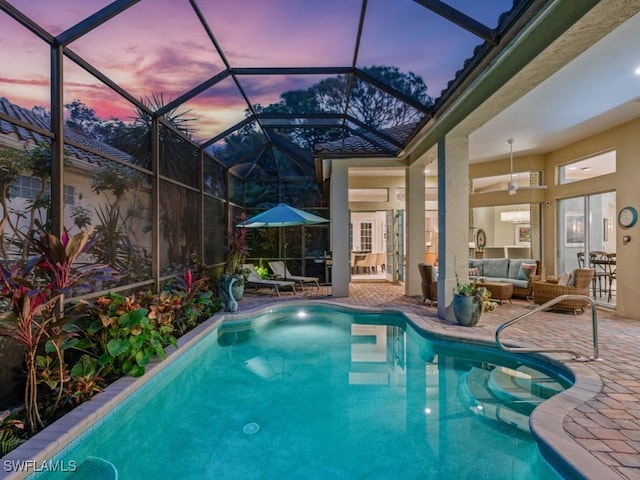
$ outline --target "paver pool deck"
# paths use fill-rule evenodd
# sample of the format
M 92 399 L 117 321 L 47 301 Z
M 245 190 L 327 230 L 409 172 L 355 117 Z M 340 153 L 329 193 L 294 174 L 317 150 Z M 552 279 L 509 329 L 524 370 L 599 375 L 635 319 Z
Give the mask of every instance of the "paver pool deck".
M 531 416 L 531 430 L 543 440 L 541 448 L 559 453 L 582 478 L 591 480 L 640 479 L 640 325 L 640 321 L 620 317 L 612 310 L 598 309 L 600 352 L 601 361 L 577 362 L 570 354 L 558 352 L 543 354 L 554 363 L 565 365 L 577 377 L 575 386 L 541 404 Z M 310 288 L 303 294 L 295 295 L 284 293 L 278 298 L 272 290 L 261 290 L 258 294 L 249 288 L 239 303 L 240 314 L 276 303 L 294 300 L 298 302 L 321 301 L 366 308 L 399 310 L 405 313 L 418 326 L 435 335 L 493 344 L 498 326 L 535 308 L 532 303 L 517 299 L 499 306 L 492 312 L 485 313 L 476 327 L 463 327 L 437 317 L 437 309 L 422 303 L 421 298 L 404 296 L 404 286 L 381 282 L 377 283 L 351 283 L 349 297 L 333 298 L 330 294 L 330 287 Z M 588 311 L 581 315 L 547 312 L 536 313 L 505 330 L 502 339 L 505 344 L 550 349 L 569 349 L 589 357 L 593 352 L 591 315 Z M 139 379 L 124 377 L 97 396 L 95 401 L 84 403 L 34 438 L 39 442 L 28 442 L 15 451 L 17 458 L 36 458 L 50 450 L 49 456 L 56 451 L 64 435 L 72 437 L 80 432 L 99 410 L 111 408 L 110 401 L 128 397 Z M 181 339 L 187 344 L 194 341 L 215 323 L 211 323 L 198 333 L 194 330 Z M 24 478 L 21 474 L 0 471 L 0 478 Z M 154 374 L 149 372 L 144 379 Z
M 579 445 L 589 454 L 599 460 L 609 474 L 604 478 L 599 470 L 599 480 L 607 478 L 640 479 L 640 321 L 625 318 L 608 309 L 598 309 L 599 350 L 601 361 L 583 363 L 572 360 L 570 354 L 560 353 L 547 355 L 571 367 L 576 367 L 602 381 L 592 382 L 593 392 L 584 399 L 573 399 L 569 409 L 562 416 L 562 428 L 573 445 L 566 445 L 569 450 Z M 469 339 L 493 342 L 496 330 L 498 326 L 532 309 L 533 304 L 524 300 L 513 299 L 513 303 L 501 304 L 494 312 L 485 313 L 476 327 L 465 327 L 437 318 L 437 308 L 423 304 L 420 297 L 404 296 L 404 286 L 380 282 L 381 283 L 351 283 L 349 297 L 332 299 L 329 287 L 322 287 L 318 290 L 308 289 L 305 295 L 283 295 L 279 298 L 273 295 L 248 291 L 240 304 L 240 311 L 274 302 L 309 299 L 322 300 L 362 307 L 398 309 L 420 320 L 426 330 Z M 550 312 L 540 312 L 508 328 L 501 337 L 505 343 L 544 348 L 567 348 L 588 356 L 593 354 L 591 313 L 587 311 L 579 315 Z

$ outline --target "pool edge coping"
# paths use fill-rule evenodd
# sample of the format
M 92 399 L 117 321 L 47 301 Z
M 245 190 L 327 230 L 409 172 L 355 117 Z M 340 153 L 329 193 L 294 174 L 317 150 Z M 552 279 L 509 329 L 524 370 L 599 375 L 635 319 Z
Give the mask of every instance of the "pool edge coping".
M 140 377 L 123 376 L 106 387 L 104 391 L 83 403 L 32 437 L 2 458 L 3 466 L 8 462 L 30 461 L 39 466 L 59 453 L 76 438 L 102 419 L 117 405 L 138 389 L 150 381 L 165 367 L 180 357 L 192 345 L 225 322 L 241 321 L 250 316 L 275 308 L 290 306 L 329 305 L 358 311 L 375 313 L 390 312 L 402 314 L 417 328 L 434 337 L 449 340 L 458 340 L 488 346 L 495 346 L 494 338 L 472 328 L 474 335 L 467 334 L 464 329 L 470 328 L 442 322 L 439 318 L 428 322 L 426 317 L 404 311 L 398 308 L 372 308 L 356 305 L 347 305 L 335 300 L 292 300 L 253 307 L 238 313 L 218 312 L 178 339 L 178 347 L 166 347 L 167 354 L 165 359 L 154 358 L 148 365 L 146 373 Z M 575 382 L 570 388 L 545 401 L 535 409 L 530 418 L 530 427 L 544 458 L 556 468 L 560 467 L 569 468 L 586 480 L 599 480 L 607 478 L 624 480 L 614 470 L 606 465 L 576 441 L 564 430 L 563 421 L 570 411 L 592 399 L 602 390 L 603 382 L 599 375 L 582 362 L 571 361 L 556 354 L 552 355 L 540 353 L 535 355 L 552 365 L 559 366 L 574 375 Z M 20 480 L 34 475 L 35 471 L 6 471 L 0 471 L 0 480 Z

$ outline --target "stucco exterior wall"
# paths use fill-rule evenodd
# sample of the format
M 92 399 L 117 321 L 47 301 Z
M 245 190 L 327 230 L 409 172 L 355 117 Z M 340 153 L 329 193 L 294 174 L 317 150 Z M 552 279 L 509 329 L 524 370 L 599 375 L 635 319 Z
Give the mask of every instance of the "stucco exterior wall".
M 590 137 L 547 154 L 545 174 L 547 186 L 546 196 L 549 206 L 543 207 L 543 224 L 544 246 L 543 261 L 546 267 L 547 274 L 556 273 L 556 244 L 558 236 L 556 229 L 557 200 L 616 190 L 616 205 L 618 210 L 624 206 L 630 205 L 640 209 L 640 189 L 638 183 L 640 176 L 638 157 L 640 153 L 640 118 Z M 640 320 L 640 242 L 640 223 L 625 231 L 616 224 L 617 282 L 617 312 L 624 316 Z M 556 185 L 556 169 L 560 165 L 610 149 L 616 149 L 616 173 L 563 185 Z M 632 240 L 624 246 L 621 238 L 628 234 Z

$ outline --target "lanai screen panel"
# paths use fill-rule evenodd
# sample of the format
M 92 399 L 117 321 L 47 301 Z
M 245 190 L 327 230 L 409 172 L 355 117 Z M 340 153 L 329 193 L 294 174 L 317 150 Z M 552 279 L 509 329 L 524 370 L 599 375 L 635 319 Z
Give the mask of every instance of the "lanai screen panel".
M 396 1 L 391 9 L 386 0 L 369 0 L 357 67 L 363 68 L 375 65 L 393 66 L 404 72 L 412 72 L 422 78 L 427 86 L 429 95 L 436 99 L 464 65 L 465 60 L 472 57 L 476 46 L 482 44 L 484 40 L 456 24 L 414 1 Z M 497 20 L 500 14 L 511 9 L 512 0 L 499 0 L 487 2 L 479 2 L 474 0 L 445 1 L 445 3 L 491 28 L 497 27 Z
M 143 1 L 122 12 L 70 44 L 70 49 L 79 55 L 135 97 L 139 99 L 160 99 L 160 104 L 165 104 L 222 71 L 224 66 L 211 41 L 188 2 L 168 0 Z
M 275 2 L 266 2 L 262 0 L 198 1 L 205 17 L 230 64 L 234 67 L 313 67 L 346 66 L 351 65 L 357 34 L 359 16 L 362 4 L 361 0 L 324 0 L 320 2 L 292 0 L 279 0 Z
M 0 60 L 0 98 L 4 97 L 13 104 L 22 108 L 31 109 L 35 107 L 41 107 L 46 111 L 50 111 L 50 47 L 41 39 L 6 14 L 0 11 Z

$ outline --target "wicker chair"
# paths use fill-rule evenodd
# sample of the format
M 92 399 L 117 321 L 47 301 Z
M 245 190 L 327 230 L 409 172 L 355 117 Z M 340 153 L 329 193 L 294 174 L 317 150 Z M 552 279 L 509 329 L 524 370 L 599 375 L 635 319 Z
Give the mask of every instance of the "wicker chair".
M 533 285 L 533 298 L 535 304 L 543 304 L 561 295 L 583 295 L 588 297 L 594 273 L 593 269 L 577 269 L 574 271 L 575 277 L 573 286 L 557 285 L 557 279 L 549 279 L 546 281 L 535 281 Z M 552 306 L 551 309 L 558 310 L 569 311 L 574 313 L 583 312 L 588 303 L 586 300 L 564 300 Z
M 437 281 L 433 281 L 434 275 L 434 271 L 433 273 L 434 266 L 423 262 L 418 264 L 419 271 L 421 278 L 421 285 L 423 297 L 423 303 L 428 300 L 430 306 L 437 302 Z

